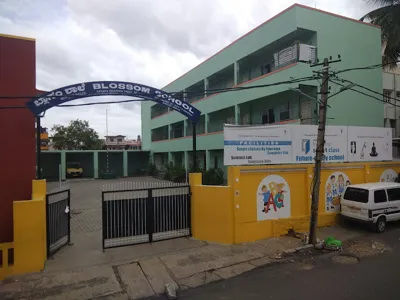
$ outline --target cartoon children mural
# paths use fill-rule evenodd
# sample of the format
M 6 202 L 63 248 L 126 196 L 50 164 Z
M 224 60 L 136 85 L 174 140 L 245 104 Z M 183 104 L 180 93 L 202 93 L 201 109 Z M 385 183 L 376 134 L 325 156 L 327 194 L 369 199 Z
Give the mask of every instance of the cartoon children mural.
M 283 183 L 270 182 L 269 185 L 269 191 L 266 185 L 262 185 L 261 189 L 261 193 L 258 194 L 263 196 L 264 207 L 262 211 L 262 212 L 267 213 L 269 212 L 271 208 L 271 204 L 275 212 L 279 209 L 284 207 L 284 197 L 285 189 L 284 191 L 285 184 Z
M 338 211 L 341 197 L 345 190 L 346 186 L 349 186 L 351 183 L 346 174 L 341 172 L 338 172 L 333 174 L 328 178 L 325 189 L 326 197 L 326 211 Z

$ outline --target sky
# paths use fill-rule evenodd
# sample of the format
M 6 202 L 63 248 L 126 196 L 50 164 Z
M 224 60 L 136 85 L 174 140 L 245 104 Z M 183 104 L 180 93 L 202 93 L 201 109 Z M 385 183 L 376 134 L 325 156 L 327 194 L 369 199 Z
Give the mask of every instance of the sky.
M 272 1 L 263 0 L 78 0 L 0 0 L 0 33 L 36 38 L 36 87 L 41 90 L 50 90 L 80 82 L 110 80 L 134 82 L 161 88 L 200 63 L 253 28 L 295 3 L 287 0 Z M 55 124 L 67 125 L 70 121 L 75 119 L 88 120 L 90 125 L 103 137 L 106 133 L 106 109 L 108 113 L 108 135 L 122 134 L 135 139 L 141 132 L 140 102 L 136 103 L 113 104 L 68 108 L 53 108 L 47 112 L 42 122 L 44 126 L 50 128 Z M 372 8 L 367 0 L 298 0 L 299 3 L 345 16 L 358 19 Z M 73 101 L 68 104 L 97 101 L 126 100 L 121 97 L 114 98 L 102 97 L 97 99 L 91 98 Z

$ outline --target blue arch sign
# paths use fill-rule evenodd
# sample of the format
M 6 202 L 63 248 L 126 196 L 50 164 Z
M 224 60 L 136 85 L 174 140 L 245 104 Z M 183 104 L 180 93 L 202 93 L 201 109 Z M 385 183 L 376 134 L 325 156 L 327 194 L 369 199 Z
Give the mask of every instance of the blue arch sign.
M 36 98 L 31 99 L 26 105 L 36 116 L 55 106 L 57 106 L 66 102 L 82 98 L 101 96 L 124 96 L 135 97 L 156 102 L 182 114 L 193 122 L 197 122 L 201 112 L 189 103 L 185 102 L 180 99 L 175 98 L 170 94 L 164 91 L 145 85 L 135 83 L 118 81 L 97 81 L 95 82 L 86 82 L 63 87 L 43 94 Z

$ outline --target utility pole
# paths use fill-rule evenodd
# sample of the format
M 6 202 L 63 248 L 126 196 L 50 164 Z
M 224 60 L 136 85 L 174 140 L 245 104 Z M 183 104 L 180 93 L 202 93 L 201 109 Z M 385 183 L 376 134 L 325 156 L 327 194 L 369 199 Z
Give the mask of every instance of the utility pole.
M 320 189 L 321 171 L 322 162 L 324 157 L 325 135 L 326 122 L 329 86 L 328 79 L 329 81 L 329 62 L 328 58 L 325 58 L 323 64 L 322 74 L 321 97 L 321 101 L 319 106 L 318 127 L 316 154 L 314 172 L 314 178 L 312 188 L 311 218 L 310 219 L 309 243 L 315 245 L 317 241 L 317 234 L 318 218 L 319 196 Z

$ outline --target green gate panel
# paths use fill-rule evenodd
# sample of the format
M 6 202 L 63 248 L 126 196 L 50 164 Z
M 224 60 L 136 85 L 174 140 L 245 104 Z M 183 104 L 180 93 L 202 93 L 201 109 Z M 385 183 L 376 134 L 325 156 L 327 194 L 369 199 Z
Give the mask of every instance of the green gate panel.
M 88 178 L 93 178 L 94 176 L 94 156 L 93 152 L 67 152 L 66 155 L 66 164 L 75 162 L 75 163 L 79 163 L 83 169 L 83 177 Z
M 149 152 L 128 152 L 128 176 L 134 176 L 145 175 L 147 169 L 149 164 L 150 154 Z
M 54 181 L 59 180 L 59 166 L 61 163 L 61 153 L 53 153 L 41 151 L 41 160 L 42 178 L 47 180 L 50 181 Z
M 123 177 L 123 153 L 121 152 L 115 152 L 111 151 L 109 152 L 99 152 L 98 156 L 99 160 L 99 176 L 104 173 L 107 172 L 107 156 L 108 154 L 109 166 L 109 171 L 114 174 L 118 177 Z

